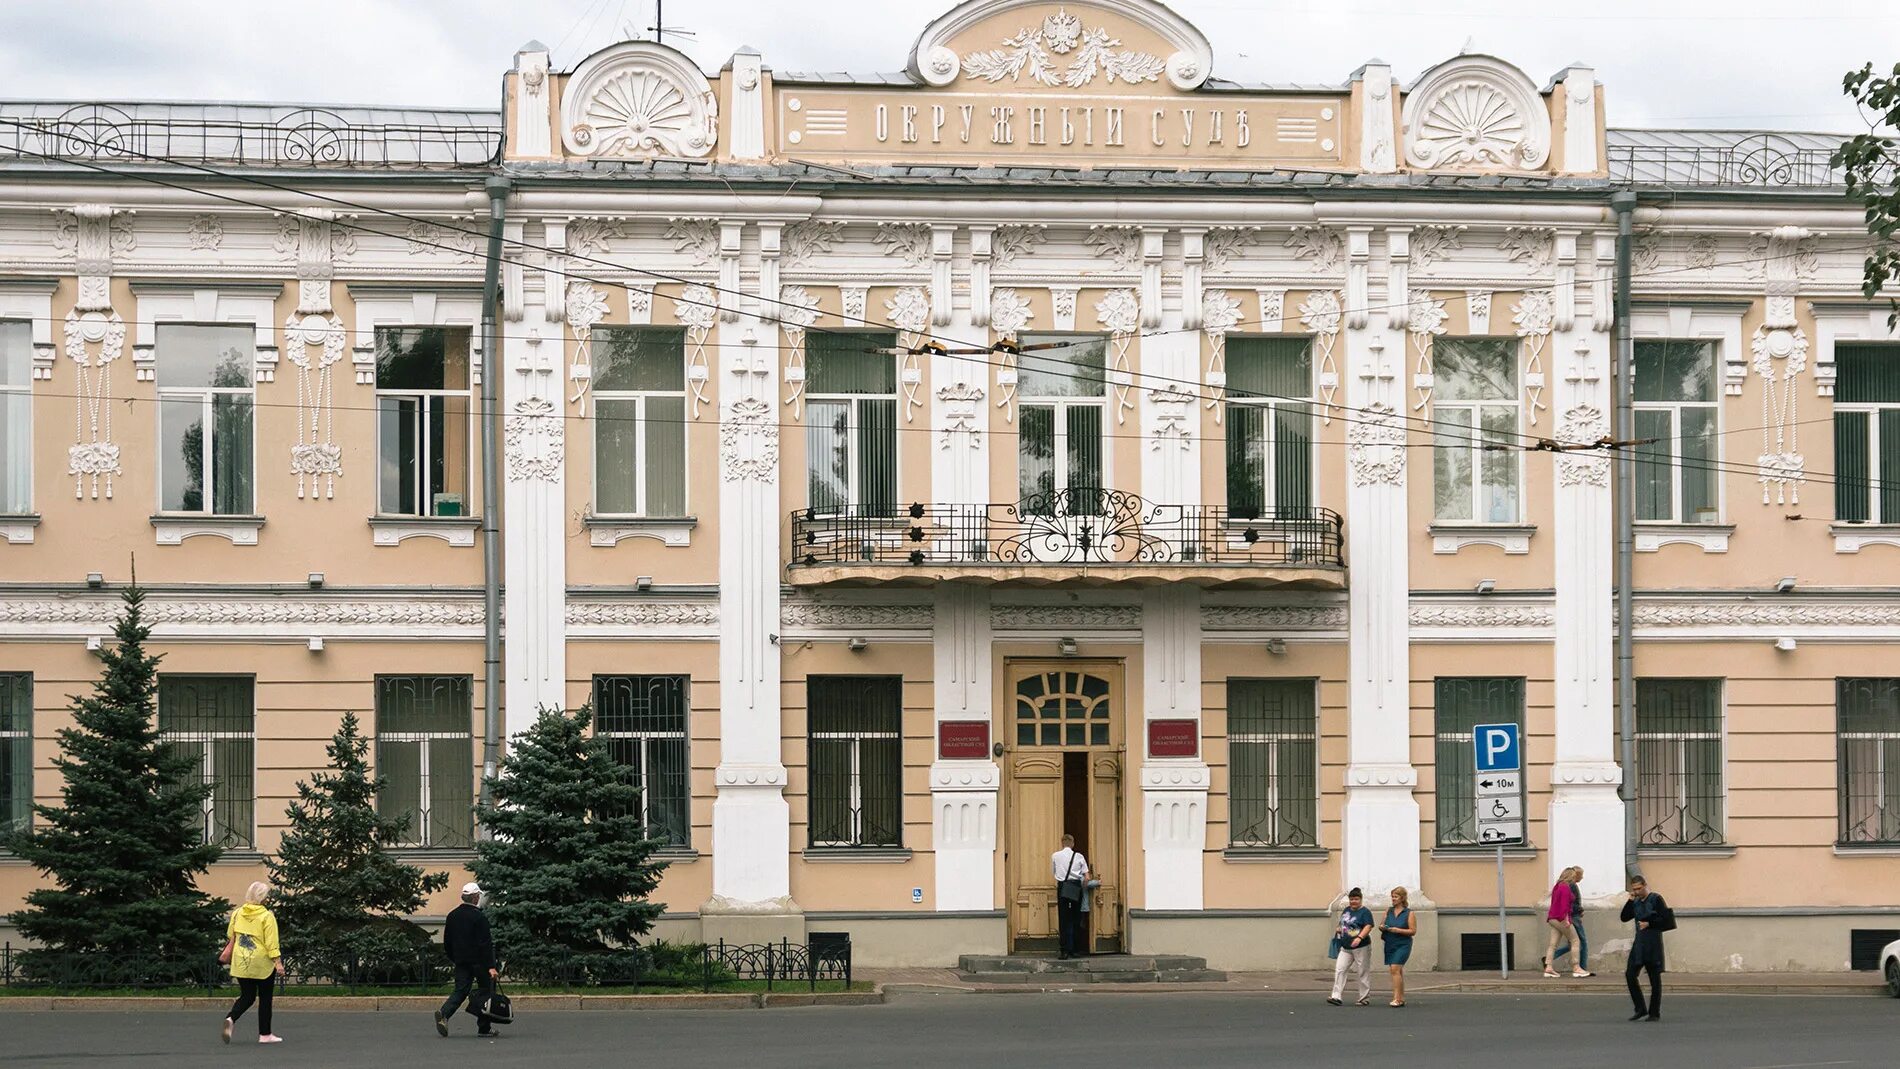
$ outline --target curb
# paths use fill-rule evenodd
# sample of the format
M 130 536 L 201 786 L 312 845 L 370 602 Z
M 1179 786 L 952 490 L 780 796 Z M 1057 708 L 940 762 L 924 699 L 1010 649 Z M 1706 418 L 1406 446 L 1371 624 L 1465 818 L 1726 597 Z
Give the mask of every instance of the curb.
M 1019 983 L 964 986 L 922 983 L 893 983 L 882 986 L 882 992 L 911 995 L 1110 994 L 1176 995 L 1192 994 L 1325 996 L 1326 988 L 1277 987 L 1261 988 L 1223 984 L 1196 985 L 1176 984 L 1074 984 L 1066 985 Z M 1747 996 L 1886 997 L 1889 993 L 1884 984 L 1756 984 L 1742 985 L 1701 982 L 1670 983 L 1666 990 L 1672 994 Z M 1624 988 L 1610 985 L 1540 985 L 1474 982 L 1424 983 L 1412 980 L 1407 989 L 1420 994 L 1624 995 Z
M 868 992 L 811 993 L 799 992 L 639 995 L 511 995 L 513 1004 L 529 1011 L 570 1012 L 631 1012 L 662 1010 L 723 1010 L 818 1006 L 861 1006 L 885 1004 L 885 990 L 881 985 Z M 164 997 L 0 996 L 0 1012 L 108 1011 L 113 1012 L 212 1012 L 228 1003 L 227 997 Z M 273 1001 L 277 1009 L 296 1012 L 424 1013 L 442 1005 L 434 996 L 279 996 Z

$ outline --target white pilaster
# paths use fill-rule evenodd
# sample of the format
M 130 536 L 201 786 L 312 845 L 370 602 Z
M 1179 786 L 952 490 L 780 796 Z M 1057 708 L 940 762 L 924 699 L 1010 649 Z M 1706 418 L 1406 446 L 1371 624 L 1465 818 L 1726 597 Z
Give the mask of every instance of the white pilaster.
M 1594 70 L 1588 66 L 1574 65 L 1561 74 L 1565 125 L 1563 174 L 1590 174 L 1599 170 L 1597 101 Z
M 1389 173 L 1396 170 L 1396 141 L 1392 92 L 1394 83 L 1390 66 L 1374 60 L 1360 70 L 1364 93 L 1361 114 L 1361 168 L 1368 173 Z
M 529 729 L 540 708 L 565 706 L 565 474 L 564 322 L 555 309 L 566 304 L 536 286 L 524 296 L 524 319 L 500 331 L 503 486 L 502 512 L 507 524 L 503 542 L 505 729 L 510 736 Z
M 720 912 L 795 912 L 789 897 L 789 809 L 783 795 L 787 774 L 781 760 L 780 659 L 775 641 L 780 624 L 777 362 L 771 327 L 747 316 L 717 325 L 719 345 L 720 491 L 719 557 L 720 595 L 720 705 L 721 761 L 715 772 L 712 908 Z
M 1556 454 L 1555 523 L 1555 758 L 1551 771 L 1548 860 L 1552 878 L 1566 866 L 1582 865 L 1586 899 L 1611 895 L 1622 887 L 1624 808 L 1616 792 L 1621 775 L 1615 756 L 1613 620 L 1613 506 L 1609 458 L 1596 450 Z M 1575 316 L 1560 308 L 1559 325 L 1568 317 L 1572 330 L 1559 330 L 1553 337 L 1558 438 L 1572 444 L 1596 439 L 1610 430 L 1611 392 L 1609 314 Z M 1610 235 L 1597 240 L 1594 271 L 1608 272 L 1614 248 Z M 1608 297 L 1601 287 L 1592 287 L 1592 300 Z
M 1349 763 L 1347 768 L 1343 868 L 1345 884 L 1377 892 L 1401 885 L 1414 890 L 1415 906 L 1424 904 L 1420 888 L 1420 809 L 1414 794 L 1418 773 L 1410 763 L 1408 519 L 1406 497 L 1404 334 L 1388 334 L 1370 317 L 1349 314 L 1344 335 L 1347 371 L 1348 465 L 1347 557 L 1352 573 L 1349 589 Z M 1403 295 L 1386 295 L 1386 300 L 1403 300 Z
M 731 75 L 731 109 L 729 117 L 729 152 L 734 160 L 756 160 L 765 158 L 763 67 L 761 54 L 749 48 L 735 53 L 726 66 Z
M 1202 331 L 1184 327 L 1189 295 L 1184 288 L 1182 306 L 1163 309 L 1160 331 L 1142 337 L 1139 343 L 1139 371 L 1135 392 L 1141 399 L 1141 494 L 1150 501 L 1167 505 L 1194 506 L 1200 504 L 1200 390 L 1194 385 L 1200 381 Z M 1194 311 L 1199 320 L 1201 295 L 1193 293 Z
M 1144 590 L 1142 612 L 1144 722 L 1141 739 L 1130 742 L 1145 757 L 1141 768 L 1143 845 L 1147 910 L 1200 910 L 1204 902 L 1203 864 L 1209 773 L 1202 756 L 1156 758 L 1147 753 L 1147 721 L 1166 719 L 1193 720 L 1197 741 L 1201 736 L 1201 589 L 1184 584 Z
M 938 505 L 979 507 L 989 499 L 989 436 L 991 367 L 970 357 L 939 352 L 931 355 L 928 381 L 935 386 L 931 406 L 932 495 Z M 950 308 L 940 335 L 954 342 L 956 348 L 981 348 L 987 341 L 987 330 L 972 325 L 968 306 Z
M 550 61 L 549 50 L 538 41 L 531 41 L 515 54 L 516 93 L 510 155 L 516 158 L 545 158 L 551 154 Z
M 943 911 L 986 911 L 994 909 L 997 806 L 1000 776 L 997 764 L 991 759 L 939 759 L 931 767 L 936 910 Z M 935 624 L 935 721 L 981 721 L 990 723 L 993 742 L 996 728 L 991 712 L 993 691 L 991 601 L 988 588 L 949 583 L 936 587 Z

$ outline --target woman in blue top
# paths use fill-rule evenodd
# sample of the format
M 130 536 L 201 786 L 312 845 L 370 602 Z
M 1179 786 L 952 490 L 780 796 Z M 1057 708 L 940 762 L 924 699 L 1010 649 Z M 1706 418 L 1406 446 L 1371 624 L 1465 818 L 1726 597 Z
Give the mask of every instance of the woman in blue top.
M 1330 945 L 1330 956 L 1335 959 L 1335 975 L 1332 990 L 1327 1002 L 1334 1006 L 1341 1006 L 1349 977 L 1357 980 L 1358 995 L 1355 1006 L 1370 1006 L 1371 983 L 1369 972 L 1370 947 L 1373 919 L 1371 912 L 1364 907 L 1361 888 L 1355 887 L 1350 890 L 1346 907 L 1340 914 Z
M 1391 892 L 1391 904 L 1382 920 L 1381 929 L 1384 940 L 1384 960 L 1389 969 L 1393 988 L 1392 1007 L 1403 1007 L 1405 1003 L 1403 970 L 1408 959 L 1416 930 L 1409 907 L 1409 897 L 1405 887 L 1394 887 Z

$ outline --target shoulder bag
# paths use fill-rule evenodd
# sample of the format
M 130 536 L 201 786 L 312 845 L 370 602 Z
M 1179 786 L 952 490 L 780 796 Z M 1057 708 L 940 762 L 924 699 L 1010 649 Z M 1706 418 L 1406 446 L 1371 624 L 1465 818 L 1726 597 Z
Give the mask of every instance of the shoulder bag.
M 1070 868 L 1068 874 L 1058 885 L 1058 897 L 1061 902 L 1080 905 L 1083 895 L 1083 882 L 1075 876 L 1076 865 L 1079 857 L 1072 851 Z
M 1673 910 L 1665 901 L 1652 917 L 1649 923 L 1651 931 L 1662 933 L 1677 930 L 1677 921 Z

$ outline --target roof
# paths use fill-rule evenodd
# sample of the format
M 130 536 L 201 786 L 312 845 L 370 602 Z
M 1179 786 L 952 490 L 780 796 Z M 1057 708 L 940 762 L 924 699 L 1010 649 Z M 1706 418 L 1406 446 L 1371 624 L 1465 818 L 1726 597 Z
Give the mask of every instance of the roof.
M 894 86 L 924 90 L 932 88 L 906 72 L 853 72 L 773 71 L 773 80 L 780 84 L 825 85 L 841 87 Z M 1205 91 L 1219 93 L 1345 93 L 1351 91 L 1348 85 L 1313 83 L 1245 83 L 1210 77 L 1200 88 Z
M 1709 187 L 1830 187 L 1843 185 L 1840 173 L 1828 161 L 1847 136 L 1812 132 L 1613 128 L 1605 131 L 1611 180 L 1622 184 Z

